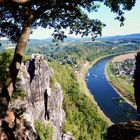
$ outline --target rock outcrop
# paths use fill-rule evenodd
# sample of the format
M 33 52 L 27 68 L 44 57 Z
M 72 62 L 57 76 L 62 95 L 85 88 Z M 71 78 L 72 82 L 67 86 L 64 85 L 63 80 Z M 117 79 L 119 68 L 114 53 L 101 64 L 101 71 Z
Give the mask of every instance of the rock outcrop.
M 68 132 L 64 134 L 63 133 L 62 140 L 75 140 L 75 139 L 72 133 Z
M 23 120 L 24 120 L 24 123 L 19 123 L 23 125 L 18 129 L 20 130 L 24 130 L 25 131 L 27 136 L 28 133 L 28 137 L 25 137 L 25 134 L 23 139 L 27 139 L 31 140 L 38 139 L 35 128 L 35 121 L 42 121 L 45 126 L 47 130 L 47 128 L 48 123 L 53 129 L 53 131 L 52 140 L 61 140 L 63 139 L 61 127 L 65 117 L 65 114 L 62 108 L 63 95 L 62 93 L 61 86 L 57 82 L 54 86 L 53 84 L 53 89 L 51 89 L 51 84 L 50 79 L 53 74 L 53 72 L 45 61 L 43 55 L 37 54 L 33 54 L 31 59 L 27 60 L 26 62 L 22 63 L 18 76 L 16 85 L 18 90 L 27 95 L 21 98 L 17 98 L 13 103 L 12 101 L 9 107 L 12 110 L 20 112 Z M 26 129 L 25 125 L 25 121 L 28 125 L 28 129 Z M 25 130 L 31 130 L 29 131 L 27 133 Z M 29 135 L 31 132 L 32 129 L 32 135 Z
M 140 121 L 129 121 L 131 122 L 126 122 L 115 124 L 108 128 L 107 136 L 107 140 L 140 140 Z
M 140 79 L 140 52 L 137 52 L 136 59 L 135 57 L 136 61 L 136 68 L 134 74 L 134 91 L 135 99 L 137 107 L 137 111 L 140 115 L 140 85 L 139 87 Z
M 40 139 L 38 135 L 38 134 L 35 133 L 32 128 L 29 124 L 24 121 L 26 120 L 24 120 L 22 115 L 18 115 L 11 111 L 7 111 L 7 113 L 5 119 L 1 122 L 0 127 L 0 140 L 38 140 Z

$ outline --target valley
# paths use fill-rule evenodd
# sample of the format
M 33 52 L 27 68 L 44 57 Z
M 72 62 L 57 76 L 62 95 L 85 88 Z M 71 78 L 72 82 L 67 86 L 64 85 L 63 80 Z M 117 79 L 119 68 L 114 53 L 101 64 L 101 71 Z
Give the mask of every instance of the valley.
M 31 54 L 43 54 L 45 61 L 47 61 L 52 70 L 53 75 L 50 79 L 50 87 L 53 92 L 55 89 L 55 83 L 59 83 L 61 86 L 63 92 L 64 98 L 62 105 L 62 107 L 66 114 L 64 122 L 62 126 L 62 130 L 66 135 L 68 131 L 77 139 L 97 140 L 101 140 L 106 139 L 107 129 L 112 123 L 134 119 L 131 114 L 131 112 L 127 112 L 121 116 L 113 114 L 110 116 L 116 116 L 115 120 L 110 118 L 98 102 L 96 97 L 94 94 L 95 90 L 94 88 L 95 84 L 98 90 L 104 87 L 107 89 L 104 84 L 98 84 L 96 85 L 96 82 L 90 81 L 86 75 L 88 71 L 92 66 L 93 64 L 97 65 L 98 63 L 97 61 L 106 56 L 111 55 L 117 55 L 129 52 L 138 50 L 140 46 L 140 39 L 138 39 L 139 34 L 130 36 L 107 38 L 98 39 L 93 42 L 87 38 L 81 39 L 73 38 L 69 38 L 63 42 L 56 40 L 52 42 L 52 39 L 40 40 L 30 40 L 27 47 L 25 54 L 24 61 L 26 62 L 30 58 Z M 6 73 L 13 54 L 12 48 L 14 48 L 16 44 L 12 44 L 6 40 L 1 40 L 1 50 L 0 71 L 4 74 L 0 76 L 0 81 L 2 85 L 4 82 Z M 106 103 L 103 101 L 108 101 L 107 96 L 111 97 L 111 102 L 113 101 L 112 105 L 108 104 L 108 106 L 116 106 L 113 104 L 117 104 L 123 100 L 118 100 L 118 95 L 117 98 L 115 92 L 115 98 L 109 95 L 103 96 L 101 100 L 102 103 Z M 96 79 L 105 80 L 105 76 L 103 71 L 98 75 L 93 69 L 93 72 L 89 74 L 91 79 L 98 80 Z M 42 123 L 37 123 L 37 130 L 39 134 L 42 134 L 38 128 Z M 94 74 L 97 75 L 97 78 L 90 76 Z M 91 84 L 91 88 L 86 87 Z M 99 91 L 99 93 L 103 93 L 105 91 Z M 115 91 L 110 91 L 111 95 L 113 93 Z M 128 119 L 123 119 L 125 115 Z M 93 88 L 93 94 L 90 89 Z M 112 110 L 108 108 L 109 111 Z M 117 113 L 122 114 L 117 111 Z M 101 87 L 97 86 L 101 85 Z

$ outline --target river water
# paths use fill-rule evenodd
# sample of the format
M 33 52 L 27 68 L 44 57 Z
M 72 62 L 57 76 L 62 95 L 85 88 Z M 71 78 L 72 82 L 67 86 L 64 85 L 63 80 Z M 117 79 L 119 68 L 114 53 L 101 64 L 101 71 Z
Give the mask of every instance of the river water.
M 95 100 L 100 108 L 108 118 L 110 118 L 111 121 L 115 123 L 118 122 L 126 121 L 131 120 L 135 120 L 138 116 L 135 109 L 130 105 L 123 100 L 117 93 L 109 83 L 106 78 L 104 73 L 106 65 L 111 58 L 112 57 L 106 57 L 108 58 L 104 58 L 99 61 L 89 69 L 87 74 L 85 78 L 87 79 L 86 82 L 89 90 L 94 97 Z

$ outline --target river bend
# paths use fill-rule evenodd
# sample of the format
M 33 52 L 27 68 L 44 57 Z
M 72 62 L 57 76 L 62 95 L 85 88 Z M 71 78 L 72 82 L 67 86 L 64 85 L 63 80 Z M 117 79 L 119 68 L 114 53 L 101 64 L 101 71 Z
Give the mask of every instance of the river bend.
M 104 113 L 111 121 L 115 123 L 118 122 L 133 120 L 135 120 L 138 116 L 135 109 L 130 105 L 123 100 L 120 96 L 113 88 L 109 83 L 106 78 L 104 73 L 105 71 L 105 67 L 108 62 L 111 58 L 112 57 L 106 57 L 108 58 L 104 58 L 99 61 L 89 69 L 87 74 L 85 78 L 86 78 L 86 80 L 87 86 L 89 90 L 94 97 L 95 100 L 100 108 Z

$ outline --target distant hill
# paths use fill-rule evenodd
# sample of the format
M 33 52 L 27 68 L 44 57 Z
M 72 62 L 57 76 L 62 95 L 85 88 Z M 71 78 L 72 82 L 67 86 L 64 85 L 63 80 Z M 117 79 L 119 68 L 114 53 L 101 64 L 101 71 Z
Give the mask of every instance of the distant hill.
M 140 33 L 138 33 L 136 34 L 122 35 L 113 36 L 105 37 L 97 38 L 97 40 L 111 41 L 115 41 L 126 40 L 126 41 L 139 40 L 140 42 Z
M 99 37 L 94 40 L 98 42 L 99 41 L 114 43 L 117 42 L 117 43 L 120 42 L 122 43 L 122 42 L 124 43 L 129 42 L 136 43 L 140 43 L 140 33 L 136 33 L 138 34 L 121 35 L 113 36 L 103 37 Z M 28 43 L 29 45 L 38 44 L 39 46 L 44 44 L 48 44 L 52 43 L 53 38 L 49 37 L 51 38 L 41 39 L 30 39 Z M 93 40 L 89 37 L 78 38 L 72 37 L 68 37 L 64 39 L 64 42 L 81 42 L 91 41 Z M 7 40 L 0 40 L 0 43 L 4 46 L 8 46 L 10 44 L 11 46 L 11 42 Z
M 120 41 L 124 40 L 129 41 L 139 40 L 140 42 L 140 33 L 136 33 L 138 34 L 134 34 L 122 35 L 111 36 L 105 37 L 99 37 L 94 40 L 99 41 L 97 40 L 105 41 Z M 82 38 L 67 37 L 64 41 L 69 42 L 84 41 L 91 41 L 93 40 L 89 37 L 82 37 L 84 38 L 80 37 Z
M 136 43 L 134 42 L 140 42 L 140 33 L 138 33 L 136 34 L 122 35 L 111 36 L 105 37 L 99 37 L 94 40 L 97 41 L 104 41 L 115 42 L 113 41 L 120 42 L 130 42 L 128 41 Z M 81 38 L 83 37 L 80 38 L 68 37 L 63 40 L 66 42 L 77 42 L 81 41 L 79 42 L 84 41 L 91 41 L 93 40 L 89 37 L 85 37 Z

